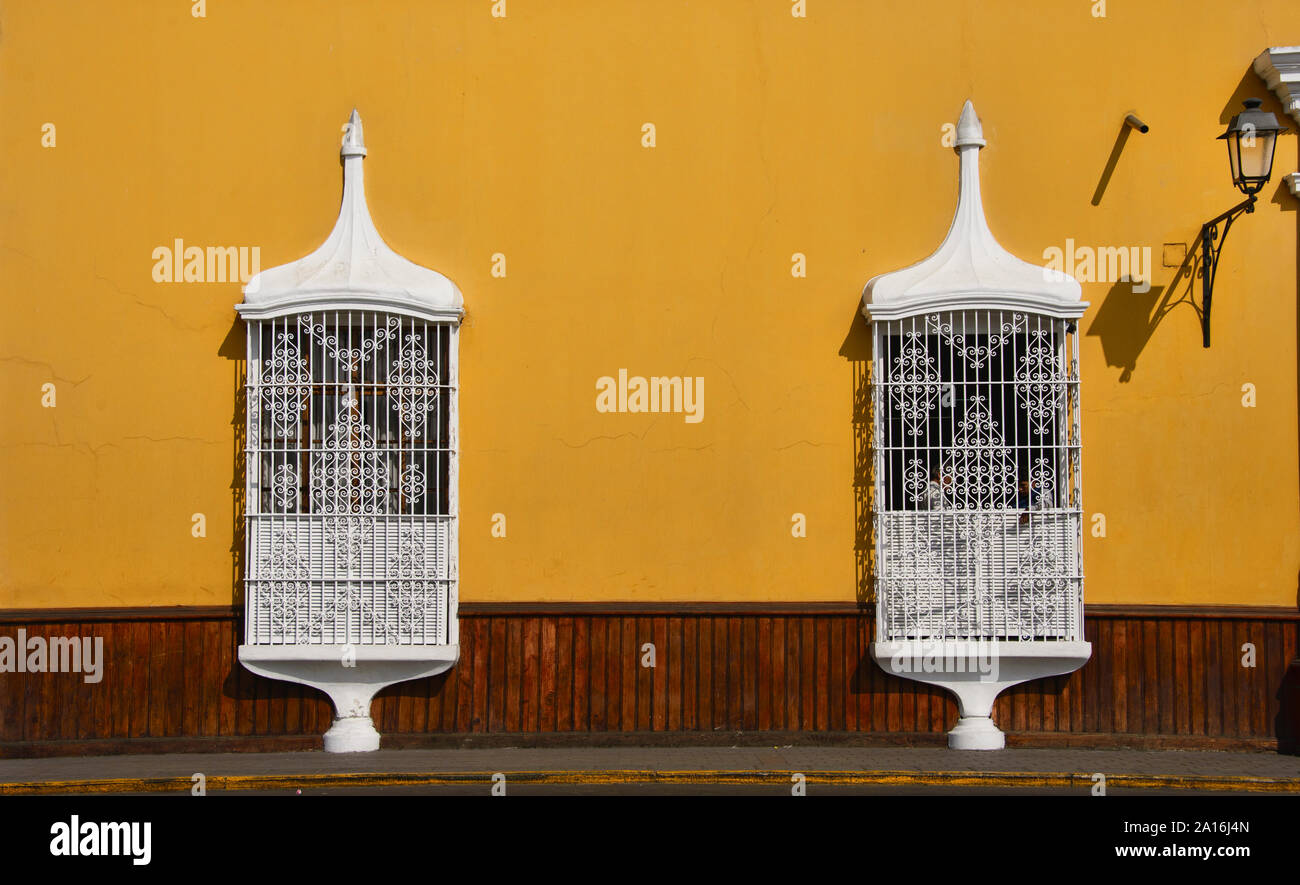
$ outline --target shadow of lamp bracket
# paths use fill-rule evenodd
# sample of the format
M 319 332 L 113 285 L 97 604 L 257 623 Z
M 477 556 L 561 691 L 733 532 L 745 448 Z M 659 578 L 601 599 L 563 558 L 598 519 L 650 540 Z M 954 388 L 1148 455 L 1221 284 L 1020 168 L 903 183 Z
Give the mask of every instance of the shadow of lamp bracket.
M 1226 141 L 1233 183 L 1247 197 L 1244 201 L 1202 225 L 1200 233 L 1202 272 L 1202 302 L 1201 319 L 1204 349 L 1210 347 L 1210 323 L 1213 289 L 1222 249 L 1233 222 L 1243 214 L 1253 213 L 1259 192 L 1270 179 L 1277 136 L 1288 131 L 1279 124 L 1274 114 L 1261 110 L 1262 100 L 1255 98 L 1244 100 L 1244 110 L 1232 118 L 1227 129 L 1218 139 Z

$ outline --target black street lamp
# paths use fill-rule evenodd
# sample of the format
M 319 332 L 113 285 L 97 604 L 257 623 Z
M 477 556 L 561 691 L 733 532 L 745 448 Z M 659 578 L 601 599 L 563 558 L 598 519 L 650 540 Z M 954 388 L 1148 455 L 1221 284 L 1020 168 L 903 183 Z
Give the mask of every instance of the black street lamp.
M 1251 98 L 1244 101 L 1245 110 L 1233 117 L 1227 129 L 1218 139 L 1226 141 L 1233 184 L 1247 196 L 1246 200 L 1204 224 L 1201 229 L 1203 302 L 1202 311 L 1203 348 L 1210 347 L 1210 315 L 1213 285 L 1221 251 L 1231 225 L 1241 214 L 1253 212 L 1258 193 L 1270 179 L 1277 136 L 1288 131 L 1279 124 L 1274 114 L 1261 110 L 1262 100 Z

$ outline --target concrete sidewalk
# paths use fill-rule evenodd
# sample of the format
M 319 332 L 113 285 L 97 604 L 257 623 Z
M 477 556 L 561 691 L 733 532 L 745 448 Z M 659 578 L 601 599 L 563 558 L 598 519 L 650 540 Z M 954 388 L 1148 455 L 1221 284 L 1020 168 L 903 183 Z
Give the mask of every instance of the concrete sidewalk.
M 794 746 L 771 748 L 496 748 L 377 751 L 363 754 L 326 754 L 322 752 L 95 756 L 0 760 L 0 794 L 188 792 L 194 773 L 203 773 L 209 791 L 283 790 L 295 787 L 395 787 L 489 783 L 493 773 L 504 773 L 512 784 L 750 784 L 789 779 L 792 772 L 804 773 L 810 783 L 913 786 L 921 785 L 1077 788 L 1090 787 L 1095 773 L 1105 774 L 1108 785 L 1142 789 L 1185 789 L 1205 791 L 1300 793 L 1300 757 L 1274 754 L 1191 751 L 1028 749 L 979 752 L 924 748 L 847 748 Z

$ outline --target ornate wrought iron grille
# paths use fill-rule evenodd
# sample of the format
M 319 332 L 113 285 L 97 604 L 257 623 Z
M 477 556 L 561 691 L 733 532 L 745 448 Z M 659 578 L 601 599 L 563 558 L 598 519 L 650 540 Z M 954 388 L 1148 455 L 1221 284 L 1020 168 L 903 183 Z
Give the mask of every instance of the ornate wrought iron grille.
M 1082 608 L 1080 426 L 1077 337 L 1073 322 L 1032 314 L 996 310 L 942 312 L 874 323 L 872 374 L 875 564 L 879 640 L 928 639 L 1081 640 Z
M 246 511 L 246 641 L 250 644 L 447 644 L 449 613 L 457 579 L 455 507 L 456 331 L 451 325 L 394 315 L 354 312 L 328 312 L 254 321 L 249 323 L 247 368 Z

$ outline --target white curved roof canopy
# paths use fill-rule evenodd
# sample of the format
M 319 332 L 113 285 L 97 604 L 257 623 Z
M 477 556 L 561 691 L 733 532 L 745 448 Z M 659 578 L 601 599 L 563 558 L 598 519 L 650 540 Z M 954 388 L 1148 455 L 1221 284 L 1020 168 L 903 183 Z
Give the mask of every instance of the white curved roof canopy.
M 244 288 L 245 301 L 235 307 L 245 319 L 268 318 L 296 312 L 320 310 L 357 310 L 395 312 L 433 320 L 459 319 L 463 313 L 463 298 L 455 284 L 442 274 L 409 261 L 393 251 L 377 232 L 366 205 L 362 164 L 366 152 L 359 115 L 354 108 L 348 122 L 341 150 L 344 168 L 344 190 L 338 219 L 326 242 L 309 255 L 294 262 L 265 270 L 252 278 Z
M 991 309 L 1018 310 L 1063 318 L 1080 318 L 1089 304 L 1081 300 L 1081 286 L 1072 276 L 1022 261 L 1002 248 L 989 230 L 984 213 L 979 182 L 978 152 L 985 144 L 982 128 L 970 101 L 965 102 L 957 128 L 955 146 L 960 158 L 960 193 L 954 219 L 944 242 L 930 257 L 907 268 L 873 277 L 864 288 L 862 313 L 870 320 L 887 320 L 944 310 Z

